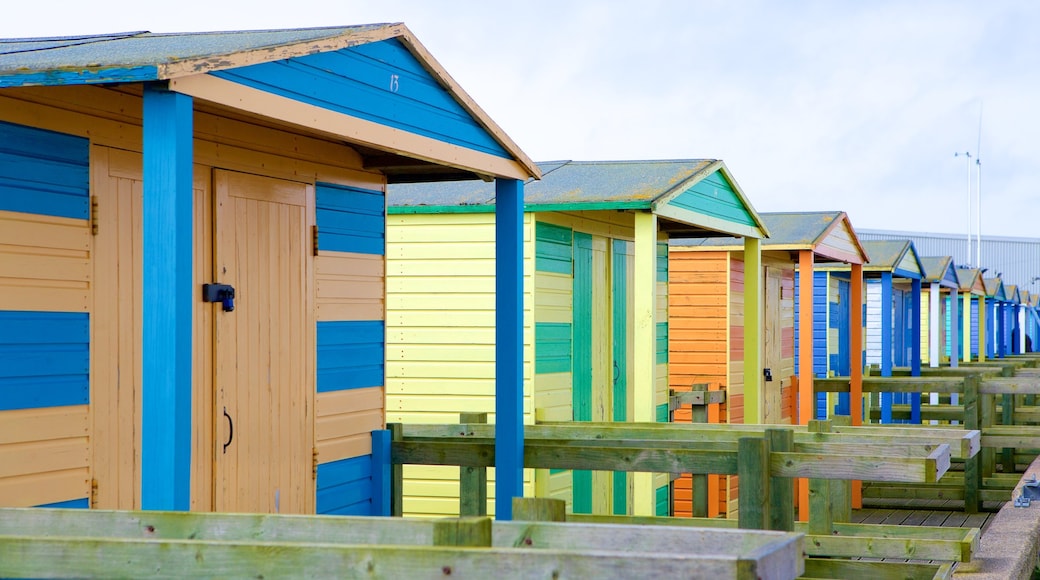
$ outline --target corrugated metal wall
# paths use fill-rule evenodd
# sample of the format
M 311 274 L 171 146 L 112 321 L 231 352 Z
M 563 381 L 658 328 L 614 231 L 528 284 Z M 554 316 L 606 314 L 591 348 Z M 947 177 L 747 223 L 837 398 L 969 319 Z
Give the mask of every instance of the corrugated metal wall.
M 1040 292 L 1040 282 L 1033 284 L 1032 280 L 1040 275 L 1040 238 L 1000 237 L 983 235 L 980 254 L 981 267 L 989 269 L 984 275 L 989 278 L 1001 272 L 1004 284 L 1013 284 L 1032 292 Z M 920 256 L 952 256 L 956 266 L 969 265 L 975 268 L 975 246 L 973 241 L 970 259 L 965 259 L 968 252 L 967 234 L 962 235 L 879 230 L 858 230 L 859 237 L 862 241 L 871 240 L 911 239 Z

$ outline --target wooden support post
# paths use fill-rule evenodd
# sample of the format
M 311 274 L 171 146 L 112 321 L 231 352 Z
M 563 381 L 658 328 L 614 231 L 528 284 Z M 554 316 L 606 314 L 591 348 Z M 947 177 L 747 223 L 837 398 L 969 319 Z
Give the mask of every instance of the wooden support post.
M 1011 394 L 1004 394 L 1002 397 L 1002 425 L 1014 425 L 1014 413 L 1016 406 L 1016 401 L 1017 397 Z M 1014 473 L 1016 469 L 1014 457 L 1015 448 L 1003 448 L 1001 451 L 1001 463 L 1004 473 Z
M 854 484 L 858 484 L 858 481 L 842 480 L 832 480 L 830 484 L 831 488 L 831 513 L 833 522 L 838 523 L 846 523 L 851 522 L 852 500 L 852 489 Z M 831 421 L 832 426 L 846 427 L 850 426 L 851 421 L 849 416 L 835 415 Z
M 770 477 L 770 500 L 768 524 L 768 529 L 780 531 L 794 531 L 794 480 L 786 477 Z M 794 452 L 794 435 L 793 430 L 789 429 L 770 428 L 765 430 L 765 435 L 769 442 L 770 451 L 783 452 Z
M 495 227 L 495 317 L 495 377 L 496 447 L 495 451 L 496 519 L 507 520 L 511 519 L 512 497 L 523 497 L 524 443 L 524 289 L 524 264 L 523 257 L 524 235 L 524 183 L 520 180 L 498 178 L 496 182 Z
M 964 512 L 969 513 L 977 513 L 981 507 L 981 498 L 980 494 L 981 482 L 980 464 L 982 451 L 973 457 L 966 458 L 964 465 L 964 479 L 965 483 L 964 496 Z M 980 375 L 969 375 L 964 378 L 964 415 L 965 429 L 974 430 L 980 429 L 979 412 L 978 406 L 979 400 L 979 391 L 981 380 Z
M 395 463 L 391 460 L 390 487 L 391 491 L 390 500 L 390 515 L 397 517 L 403 516 L 403 464 Z M 391 459 L 393 456 L 392 448 L 394 443 L 400 443 L 403 439 L 403 425 L 399 423 L 389 423 L 386 428 L 390 431 L 391 445 Z
M 799 301 L 799 359 L 797 363 L 798 374 L 797 401 L 797 424 L 806 426 L 813 417 L 814 406 L 814 394 L 813 383 L 814 375 L 813 342 L 814 316 L 813 318 L 814 255 L 812 251 L 804 250 L 799 253 L 799 277 L 798 281 Z M 806 479 L 799 479 L 797 483 L 799 502 L 799 520 L 804 521 L 808 518 L 808 488 Z
M 450 518 L 434 522 L 433 531 L 433 546 L 488 547 L 492 546 L 492 523 L 489 517 L 464 517 L 462 518 Z
M 566 521 L 566 503 L 563 499 L 543 498 L 518 498 L 513 499 L 513 512 L 515 521 L 528 521 L 561 522 Z
M 372 511 L 370 515 L 387 517 L 391 515 L 392 479 L 391 434 L 389 430 L 375 430 L 371 432 L 372 455 Z
M 833 518 L 831 508 L 831 480 L 827 479 L 811 478 L 809 482 L 809 510 L 808 532 L 815 535 L 830 535 L 833 531 Z M 826 433 L 830 431 L 830 421 L 818 420 L 811 420 L 808 426 L 808 431 L 812 433 Z
M 656 312 L 657 306 L 656 287 L 657 240 L 658 232 L 657 215 L 651 212 L 637 211 L 634 215 L 635 260 L 633 289 L 634 327 L 632 337 L 634 352 L 634 370 L 632 374 L 632 390 L 634 402 L 633 419 L 637 422 L 654 422 L 656 418 Z M 654 473 L 636 472 L 633 476 L 633 515 L 651 516 L 656 513 L 654 479 Z
M 850 309 L 850 415 L 851 425 L 858 426 L 863 425 L 863 396 L 862 391 L 864 350 L 863 352 L 864 334 L 864 309 L 863 268 L 862 264 L 851 264 Z M 862 507 L 862 486 L 860 481 L 853 481 L 851 485 L 852 506 L 857 509 Z
M 739 490 L 738 526 L 743 529 L 766 529 L 770 520 L 769 513 L 770 509 L 769 440 L 764 437 L 743 437 L 738 440 L 738 468 Z
M 460 466 L 460 516 L 487 516 L 487 467 Z M 460 413 L 460 422 L 464 424 L 487 424 L 487 413 Z

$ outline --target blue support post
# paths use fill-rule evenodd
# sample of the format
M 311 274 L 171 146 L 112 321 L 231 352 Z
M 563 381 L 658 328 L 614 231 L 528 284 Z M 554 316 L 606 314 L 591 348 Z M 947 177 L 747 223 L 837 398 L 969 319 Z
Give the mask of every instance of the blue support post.
M 881 277 L 881 313 L 880 330 L 882 339 L 881 344 L 881 376 L 890 377 L 892 373 L 893 361 L 893 307 L 894 309 L 892 274 L 885 271 Z M 885 424 L 892 423 L 892 414 L 893 394 L 889 392 L 881 392 L 881 423 Z
M 1005 319 L 1006 315 L 1003 301 L 994 301 L 993 303 L 996 314 L 996 359 L 1003 359 L 1008 352 L 1007 322 Z
M 496 183 L 496 385 L 495 498 L 496 520 L 512 520 L 512 499 L 523 495 L 524 412 L 523 395 L 523 219 L 524 201 L 522 180 L 498 179 Z
M 922 310 L 921 305 L 922 283 L 921 279 L 913 279 L 911 294 L 911 361 L 911 375 L 917 377 L 921 376 L 921 320 Z M 911 416 L 910 423 L 915 424 L 921 424 L 921 393 L 910 393 Z
M 146 84 L 143 95 L 143 182 L 142 227 L 143 249 L 142 328 L 142 435 L 141 496 L 142 508 L 148 510 L 189 510 L 190 503 L 192 427 L 191 404 L 192 373 L 193 271 L 193 102 L 191 97 Z
M 987 358 L 994 358 L 996 351 L 995 345 L 996 343 L 996 333 L 997 323 L 995 318 L 996 314 L 995 307 L 995 302 L 987 298 L 980 298 L 981 303 L 980 308 L 985 308 L 986 314 L 986 325 L 985 350 Z
M 371 432 L 372 457 L 372 511 L 371 515 L 389 517 L 391 512 L 391 431 L 385 430 L 375 430 Z

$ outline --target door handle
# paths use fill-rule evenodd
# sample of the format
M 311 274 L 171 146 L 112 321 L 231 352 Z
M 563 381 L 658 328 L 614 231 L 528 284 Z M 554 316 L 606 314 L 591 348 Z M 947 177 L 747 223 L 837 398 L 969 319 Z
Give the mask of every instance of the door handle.
M 223 445 L 223 453 L 227 454 L 226 453 L 228 446 L 232 443 L 233 439 L 233 421 L 230 415 L 229 415 L 225 406 L 223 410 L 223 414 L 228 422 L 229 432 L 227 441 Z

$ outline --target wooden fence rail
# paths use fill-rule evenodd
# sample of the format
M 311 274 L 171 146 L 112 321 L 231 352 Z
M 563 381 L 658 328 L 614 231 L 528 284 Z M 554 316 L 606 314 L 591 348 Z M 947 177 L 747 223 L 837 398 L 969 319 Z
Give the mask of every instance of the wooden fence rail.
M 43 509 L 0 509 L 0 577 L 226 577 L 230 578 L 297 577 L 438 578 L 449 576 L 474 577 L 588 577 L 621 578 L 658 577 L 767 579 L 790 580 L 804 573 L 803 534 L 741 530 L 680 529 L 629 525 L 597 525 L 574 523 L 491 522 L 488 518 L 425 520 L 383 518 Z

